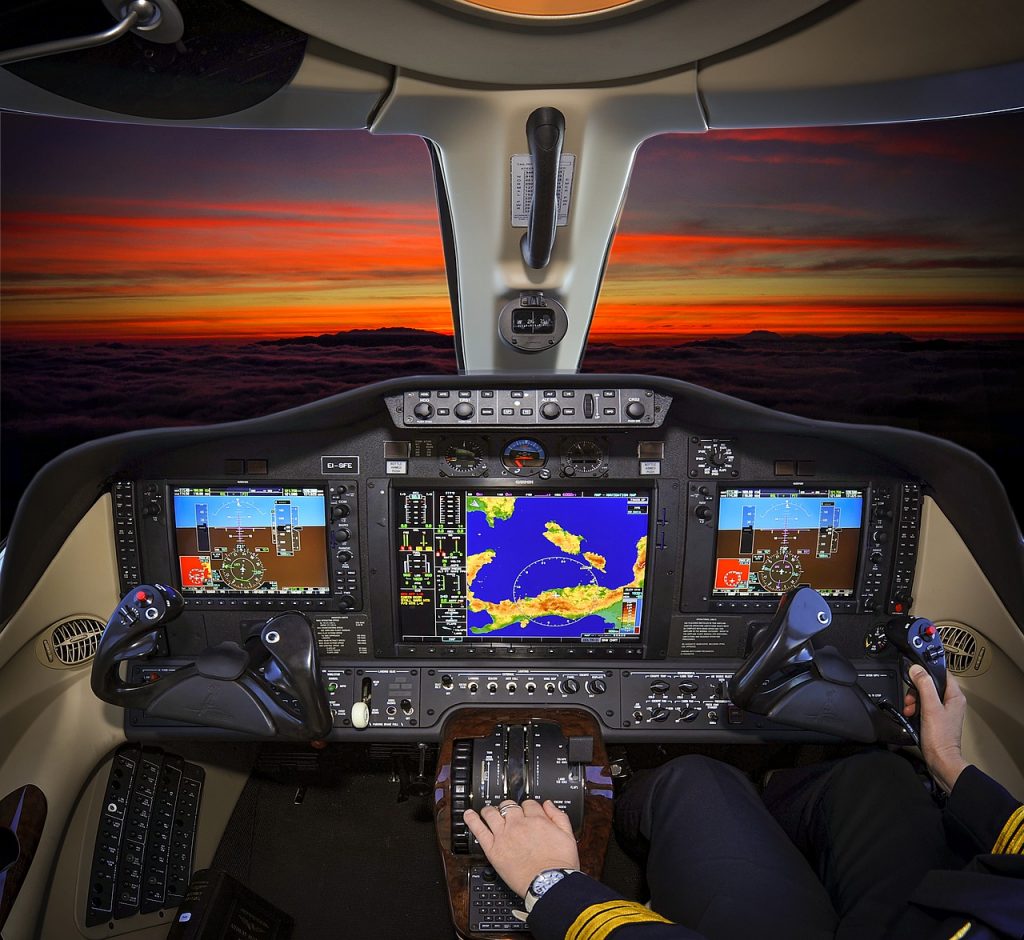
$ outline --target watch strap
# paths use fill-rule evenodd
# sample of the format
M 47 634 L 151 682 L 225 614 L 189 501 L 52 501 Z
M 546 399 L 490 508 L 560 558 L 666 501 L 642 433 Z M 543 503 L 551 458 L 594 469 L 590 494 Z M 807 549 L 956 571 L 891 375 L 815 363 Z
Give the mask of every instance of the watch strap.
M 546 869 L 538 873 L 531 882 L 524 900 L 525 912 L 530 913 L 537 902 L 543 894 L 539 896 L 533 893 L 533 883 L 540 877 L 550 872 L 559 872 L 566 876 L 579 872 L 579 869 L 563 868 L 558 869 Z

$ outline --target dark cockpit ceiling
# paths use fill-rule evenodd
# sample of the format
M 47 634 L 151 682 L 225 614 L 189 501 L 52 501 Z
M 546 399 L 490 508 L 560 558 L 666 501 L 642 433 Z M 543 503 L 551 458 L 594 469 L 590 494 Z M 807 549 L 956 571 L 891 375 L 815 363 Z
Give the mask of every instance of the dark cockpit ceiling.
M 673 129 L 851 123 L 953 116 L 1019 107 L 1020 35 L 1013 2 L 993 0 L 977 3 L 862 0 L 632 0 L 604 12 L 548 16 L 506 14 L 461 0 L 356 0 L 340 5 L 321 0 L 180 0 L 185 34 L 161 48 L 141 33 L 122 42 L 8 65 L 0 80 L 5 108 L 102 119 L 188 120 L 225 126 L 371 127 L 400 75 L 446 86 L 485 90 L 594 88 L 638 85 L 679 72 L 692 72 L 695 80 L 683 93 Z M 110 18 L 102 4 L 78 4 L 63 0 L 35 0 L 0 13 L 6 48 L 110 28 Z M 971 42 L 961 41 L 968 24 Z

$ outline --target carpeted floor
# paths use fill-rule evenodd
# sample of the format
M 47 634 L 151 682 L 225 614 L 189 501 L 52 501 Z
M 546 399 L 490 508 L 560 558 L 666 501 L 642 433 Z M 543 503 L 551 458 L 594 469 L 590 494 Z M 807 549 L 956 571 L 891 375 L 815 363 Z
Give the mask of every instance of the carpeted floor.
M 253 774 L 244 789 L 214 859 L 213 867 L 221 868 L 295 918 L 294 940 L 359 937 L 368 940 L 452 940 L 454 936 L 433 820 L 426 800 L 413 797 L 397 803 L 399 788 L 387 769 L 365 769 L 330 774 L 330 779 L 304 784 Z M 641 872 L 611 840 L 604 880 L 630 897 L 639 896 Z M 301 786 L 301 802 L 295 802 Z
M 454 940 L 429 796 L 417 796 L 409 784 L 416 763 L 410 758 L 374 754 L 373 749 L 332 748 L 315 756 L 308 750 L 296 764 L 287 748 L 278 753 L 268 746 L 242 793 L 213 862 L 295 919 L 294 940 L 358 937 L 363 940 Z M 757 781 L 769 767 L 792 766 L 831 756 L 833 749 L 782 745 L 754 747 L 729 745 L 703 748 L 630 747 L 632 769 L 656 766 L 678 753 L 707 751 L 744 769 Z M 628 898 L 645 901 L 643 874 L 612 838 L 608 847 L 603 881 Z

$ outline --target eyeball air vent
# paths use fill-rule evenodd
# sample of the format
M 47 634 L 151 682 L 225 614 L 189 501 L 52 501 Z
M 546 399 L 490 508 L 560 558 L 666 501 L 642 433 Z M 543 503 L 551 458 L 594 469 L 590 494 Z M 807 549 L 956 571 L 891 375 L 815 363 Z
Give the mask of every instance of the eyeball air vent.
M 935 621 L 945 648 L 947 667 L 954 675 L 971 677 L 983 674 L 989 668 L 988 641 L 976 631 L 959 622 L 951 621 Z
M 105 623 L 97 618 L 86 615 L 78 615 L 62 620 L 48 628 L 37 641 L 37 656 L 43 664 L 55 668 L 76 666 L 91 661 L 97 650 L 99 639 L 105 628 Z

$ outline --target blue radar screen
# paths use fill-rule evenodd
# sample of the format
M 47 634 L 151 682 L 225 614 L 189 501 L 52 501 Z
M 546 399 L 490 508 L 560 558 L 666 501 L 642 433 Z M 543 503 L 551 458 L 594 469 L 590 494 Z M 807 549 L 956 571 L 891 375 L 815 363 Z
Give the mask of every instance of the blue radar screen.
M 466 628 L 468 637 L 490 636 L 497 639 L 525 637 L 552 640 L 639 637 L 647 550 L 648 496 L 635 494 L 471 494 L 466 495 Z

